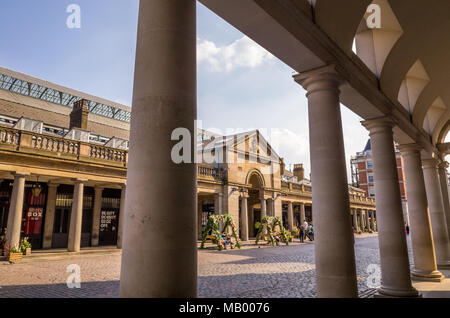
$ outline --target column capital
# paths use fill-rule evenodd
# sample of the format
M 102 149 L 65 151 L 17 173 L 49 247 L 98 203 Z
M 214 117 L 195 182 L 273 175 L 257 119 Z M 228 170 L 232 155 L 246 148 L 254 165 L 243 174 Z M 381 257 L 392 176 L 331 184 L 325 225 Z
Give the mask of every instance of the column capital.
M 97 185 L 95 186 L 94 187 L 95 191 L 103 191 L 105 188 L 106 187 Z
M 72 178 L 71 181 L 72 181 L 76 184 L 79 183 L 83 183 L 88 181 L 88 179 L 76 178 Z
M 432 159 L 426 159 L 422 160 L 422 164 L 424 169 L 427 168 L 432 168 L 437 169 L 439 164 L 439 160 L 434 158 Z
M 343 84 L 343 79 L 336 69 L 336 65 L 332 64 L 323 67 L 317 68 L 312 70 L 300 73 L 293 76 L 294 80 L 304 88 L 307 92 L 306 96 L 318 91 L 327 90 L 336 90 L 339 94 L 339 86 Z
M 449 163 L 448 162 L 444 160 L 440 160 L 439 164 L 438 165 L 439 168 L 442 168 L 447 169 L 449 167 Z
M 423 150 L 423 147 L 420 145 L 416 143 L 411 143 L 409 144 L 402 144 L 396 147 L 401 152 L 402 156 L 403 154 L 414 153 L 420 153 L 421 150 Z
M 30 176 L 30 173 L 26 172 L 23 172 L 17 171 L 12 173 L 13 177 L 23 177 Z
M 55 188 L 59 186 L 60 185 L 59 183 L 55 183 L 50 181 L 50 182 L 47 183 L 47 186 L 50 188 Z
M 383 116 L 381 117 L 375 118 L 362 121 L 361 122 L 362 125 L 368 130 L 369 130 L 370 134 L 371 135 L 378 132 L 384 131 L 388 131 L 388 130 L 392 132 L 392 128 L 396 125 L 396 122 L 391 118 L 387 116 Z

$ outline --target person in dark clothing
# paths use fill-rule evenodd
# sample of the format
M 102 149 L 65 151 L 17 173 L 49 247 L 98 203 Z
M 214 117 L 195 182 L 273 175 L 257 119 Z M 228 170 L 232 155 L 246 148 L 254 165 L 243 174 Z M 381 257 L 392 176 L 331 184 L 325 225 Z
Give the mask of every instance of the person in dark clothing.
M 299 230 L 299 234 L 300 242 L 303 243 L 304 241 L 305 230 L 303 225 L 300 225 Z

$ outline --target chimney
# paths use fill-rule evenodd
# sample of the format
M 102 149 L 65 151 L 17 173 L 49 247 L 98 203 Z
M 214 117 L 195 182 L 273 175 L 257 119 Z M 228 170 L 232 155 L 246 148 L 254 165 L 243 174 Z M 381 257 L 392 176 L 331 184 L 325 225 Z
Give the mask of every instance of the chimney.
M 303 164 L 294 164 L 293 174 L 299 181 L 304 179 L 304 171 Z
M 83 130 L 87 130 L 88 122 L 88 114 L 89 112 L 87 106 L 87 100 L 83 99 L 80 100 L 74 103 L 73 109 L 71 113 L 70 114 L 70 123 L 69 127 L 70 131 L 73 128 L 78 128 Z
M 280 165 L 281 175 L 284 175 L 285 173 L 285 167 L 284 158 L 280 158 Z

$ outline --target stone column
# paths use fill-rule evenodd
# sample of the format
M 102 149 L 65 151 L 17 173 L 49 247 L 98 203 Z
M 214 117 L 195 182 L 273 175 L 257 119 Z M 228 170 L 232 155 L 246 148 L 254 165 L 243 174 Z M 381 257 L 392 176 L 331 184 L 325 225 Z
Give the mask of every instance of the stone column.
M 442 161 L 439 165 L 439 176 L 442 192 L 444 208 L 444 212 L 447 226 L 447 232 L 450 237 L 450 205 L 448 187 L 448 181 L 447 169 L 449 165 L 446 161 Z
M 439 178 L 438 169 L 439 160 L 435 159 L 422 160 L 426 191 L 432 228 L 433 240 L 434 240 L 437 266 L 441 269 L 446 269 L 450 268 L 450 246 L 445 216 L 444 205 L 442 195 L 442 190 Z
M 126 185 L 123 185 L 121 191 L 120 207 L 119 216 L 118 232 L 117 241 L 117 247 L 122 250 L 123 242 L 123 234 L 124 222 L 126 219 L 125 211 L 126 193 Z
M 366 220 L 366 225 L 368 232 L 371 232 L 372 231 L 371 227 L 370 222 L 369 210 L 365 210 Z
M 52 183 L 48 183 L 48 190 L 46 207 L 45 218 L 44 228 L 43 235 L 43 249 L 48 249 L 52 247 L 52 238 L 54 223 L 56 203 L 56 199 L 57 191 L 58 184 Z
M 94 203 L 93 210 L 92 226 L 91 233 L 92 233 L 91 238 L 91 245 L 94 246 L 98 246 L 99 244 L 100 219 L 102 200 L 102 193 L 104 188 L 102 187 L 96 186 L 95 189 Z
M 194 125 L 197 115 L 196 42 L 196 0 L 153 0 L 140 1 L 132 110 L 130 130 L 130 146 L 127 176 L 127 193 L 125 205 L 126 220 L 124 226 L 120 289 L 120 297 L 187 298 L 196 297 L 197 293 L 197 191 L 197 174 L 196 165 L 192 163 L 196 155 L 196 133 Z M 180 146 L 185 145 L 182 153 L 185 160 L 181 161 Z
M 84 183 L 82 183 L 87 180 L 76 179 L 78 180 L 74 180 L 75 184 L 74 186 L 73 201 L 71 211 L 70 224 L 69 228 L 68 241 L 68 248 L 69 252 L 79 252 L 80 250 L 82 223 L 83 201 Z
M 248 195 L 244 194 L 241 198 L 241 227 L 242 225 L 241 232 L 241 240 L 246 241 L 250 240 L 249 239 L 248 222 Z
M 415 280 L 442 281 L 442 274 L 437 270 L 433 239 L 432 235 L 430 217 L 428 211 L 428 205 L 421 162 L 421 147 L 416 144 L 408 144 L 399 146 L 403 160 L 406 185 L 406 192 L 409 196 L 407 201 L 410 219 L 410 228 L 412 247 L 414 258 L 414 270 L 412 270 L 412 275 Z
M 364 210 L 361 209 L 360 212 L 360 227 L 362 232 L 365 232 L 365 228 L 364 215 Z
M 268 198 L 270 199 L 267 199 L 267 215 L 269 216 L 273 216 L 275 215 L 274 204 L 274 200 L 272 198 Z
M 25 187 L 25 177 L 30 174 L 17 172 L 18 173 L 14 173 L 14 177 L 13 190 L 11 196 L 11 200 L 9 210 L 7 225 L 6 242 L 6 246 L 10 246 L 12 248 L 18 248 L 20 240 L 21 233 L 21 229 L 23 214 L 24 191 Z
M 376 232 L 375 219 L 375 213 L 372 209 L 370 212 L 371 212 L 371 227 L 374 232 Z
M 341 79 L 334 70 L 334 66 L 330 66 L 300 74 L 293 78 L 307 90 L 309 123 L 311 173 L 313 181 L 312 196 L 312 205 L 314 209 L 315 245 L 315 255 L 317 290 L 318 297 L 358 297 L 357 287 L 353 235 L 349 221 L 348 212 L 350 208 L 344 146 L 339 98 Z
M 358 225 L 357 212 L 357 210 L 356 209 L 353 209 L 353 224 L 356 231 L 357 233 L 359 229 Z
M 382 277 L 382 286 L 378 291 L 380 296 L 403 297 L 416 297 L 420 294 L 412 286 L 411 282 L 410 271 L 403 216 L 402 205 L 397 171 L 397 167 L 393 137 L 393 130 L 394 122 L 390 119 L 386 117 L 363 121 L 362 123 L 370 132 L 372 151 L 374 178 L 375 191 L 377 210 L 377 220 L 378 222 L 380 258 Z
M 220 192 L 215 194 L 214 203 L 214 210 L 216 215 L 222 215 L 223 213 L 222 202 L 223 198 L 223 194 Z
M 263 196 L 260 200 L 261 202 L 261 210 L 260 214 L 261 218 L 261 224 L 262 222 L 263 217 L 267 215 L 267 211 L 266 200 Z M 262 233 L 265 234 L 267 234 L 267 230 L 265 228 Z
M 287 211 L 288 217 L 288 225 L 289 231 L 292 231 L 294 227 L 294 220 L 293 205 L 292 201 L 289 201 L 288 204 L 288 213 Z
M 303 224 L 303 223 L 306 219 L 305 210 L 305 205 L 304 203 L 300 203 L 300 223 Z
M 265 198 L 262 198 L 260 199 L 261 203 L 261 221 L 263 217 L 267 215 L 267 211 L 266 202 Z

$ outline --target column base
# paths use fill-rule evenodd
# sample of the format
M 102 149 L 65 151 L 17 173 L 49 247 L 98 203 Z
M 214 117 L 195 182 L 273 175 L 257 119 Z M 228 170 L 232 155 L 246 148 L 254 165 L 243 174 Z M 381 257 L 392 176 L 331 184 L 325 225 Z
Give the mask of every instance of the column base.
M 410 290 L 397 290 L 389 289 L 384 287 L 380 287 L 382 288 L 379 288 L 377 293 L 374 296 L 374 298 L 421 298 L 422 296 L 416 289 L 412 287 Z
M 445 276 L 441 273 L 439 271 L 435 271 L 429 272 L 417 270 L 412 270 L 411 273 L 411 279 L 415 281 L 419 281 L 438 282 L 442 282 L 445 278 Z

